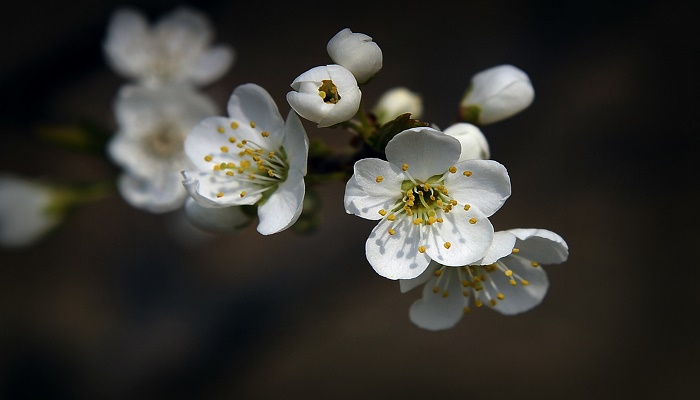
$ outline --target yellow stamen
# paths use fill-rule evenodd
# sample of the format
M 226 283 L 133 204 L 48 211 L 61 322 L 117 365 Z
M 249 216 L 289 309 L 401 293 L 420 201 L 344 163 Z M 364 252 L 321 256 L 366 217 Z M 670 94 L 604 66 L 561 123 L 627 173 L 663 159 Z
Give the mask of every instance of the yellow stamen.
M 383 181 L 383 176 L 379 175 L 381 176 L 377 176 L 376 178 L 376 182 L 379 183 Z
M 220 133 L 224 133 L 225 132 L 225 128 L 223 127 L 217 127 L 217 131 Z
M 463 175 L 467 177 L 473 176 L 472 175 L 472 171 L 467 170 L 463 172 Z
M 407 171 L 409 169 L 409 165 L 405 163 L 402 166 L 402 170 L 405 171 Z
M 451 243 L 449 242 L 445 242 L 444 245 L 445 248 L 448 249 L 451 247 Z
M 471 224 L 475 224 L 477 223 L 477 219 L 475 218 L 470 218 L 469 223 Z
M 257 127 L 256 126 L 256 123 L 253 121 L 250 122 L 250 127 L 253 128 Z
M 231 128 L 235 130 L 236 129 L 240 126 L 239 125 L 237 122 L 233 121 L 232 121 L 230 125 Z
M 425 253 L 426 249 L 425 246 L 420 246 L 418 249 L 419 252 L 421 253 Z
M 449 172 L 454 173 L 456 173 L 457 170 L 455 166 L 451 166 L 449 169 Z
M 212 161 L 213 157 L 209 155 L 208 155 L 204 157 L 204 160 L 208 162 Z

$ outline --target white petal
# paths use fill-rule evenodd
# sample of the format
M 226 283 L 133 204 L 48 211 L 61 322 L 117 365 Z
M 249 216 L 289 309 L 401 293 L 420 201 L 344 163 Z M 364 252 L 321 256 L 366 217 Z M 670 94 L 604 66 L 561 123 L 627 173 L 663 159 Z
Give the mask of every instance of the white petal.
M 331 110 L 334 105 L 324 103 L 323 99 L 318 95 L 318 91 L 315 93 L 309 93 L 291 91 L 287 93 L 286 98 L 292 109 L 302 117 L 310 121 L 317 123 L 322 120 L 327 113 Z
M 164 174 L 149 180 L 140 178 L 130 174 L 122 174 L 118 180 L 118 188 L 120 193 L 128 203 L 134 207 L 156 213 L 161 213 L 173 211 L 181 207 L 187 197 L 187 193 L 180 183 L 179 178 L 174 174 L 171 176 Z
M 305 186 L 302 174 L 297 170 L 290 170 L 286 181 L 281 184 L 265 203 L 258 208 L 258 214 L 260 221 L 257 229 L 260 234 L 267 235 L 277 233 L 290 227 L 296 222 L 300 215 L 303 208 L 303 202 L 305 191 Z
M 434 293 L 433 289 L 436 279 L 430 281 L 424 286 L 422 299 L 415 301 L 409 311 L 409 318 L 413 323 L 422 328 L 434 331 L 448 329 L 456 325 L 461 319 L 464 314 L 464 307 L 468 304 L 468 300 L 462 294 L 462 288 L 460 284 L 460 280 L 453 276 L 449 281 L 446 288 L 448 295 L 444 297 L 443 292 Z
M 411 279 L 420 275 L 429 265 L 430 259 L 427 254 L 418 252 L 419 242 L 418 229 L 410 229 L 412 224 L 407 218 L 402 218 L 393 223 L 385 219 L 381 220 L 373 230 L 366 242 L 366 255 L 369 262 L 378 274 L 392 280 L 401 279 Z M 392 236 L 387 232 L 390 227 L 394 228 L 396 233 Z
M 467 160 L 456 164 L 457 172 L 446 175 L 444 183 L 445 187 L 449 188 L 449 195 L 462 204 L 468 204 L 472 207 L 476 207 L 487 216 L 493 215 L 505 202 L 511 193 L 510 179 L 504 165 L 492 160 Z M 468 177 L 463 174 L 467 171 L 472 172 Z
M 221 171 L 201 172 L 183 171 L 184 180 L 182 182 L 190 196 L 195 199 L 198 203 L 205 207 L 222 207 L 238 205 L 252 205 L 262 198 L 262 193 L 252 193 L 259 187 L 246 179 L 240 180 L 226 175 Z M 242 195 L 245 190 L 246 194 Z
M 53 193 L 50 187 L 12 175 L 3 173 L 0 177 L 0 246 L 15 247 L 24 247 L 32 244 L 57 225 L 60 220 L 58 215 L 53 214 L 48 211 L 53 199 Z
M 347 121 L 354 117 L 359 109 L 361 98 L 361 93 L 360 89 L 356 87 L 342 92 L 339 86 L 339 93 L 341 93 L 342 98 L 335 104 L 331 104 L 332 108 L 318 122 L 318 127 L 321 128 L 330 126 Z
M 235 58 L 235 51 L 230 46 L 220 45 L 207 50 L 198 57 L 193 64 L 188 66 L 187 74 L 191 81 L 197 85 L 206 85 L 218 79 L 224 75 L 233 63 Z
M 527 260 L 522 259 L 518 259 L 508 256 L 499 261 L 529 283 L 526 287 L 519 282 L 514 287 L 508 283 L 509 279 L 503 273 L 495 272 L 488 276 L 492 279 L 499 291 L 504 295 L 504 299 L 499 301 L 494 309 L 506 315 L 513 315 L 527 311 L 540 304 L 547 292 L 549 284 L 547 276 L 542 267 L 532 267 Z M 489 285 L 484 285 L 486 289 Z M 491 294 L 495 294 L 495 290 Z
M 210 117 L 203 120 L 195 126 L 185 139 L 184 150 L 190 161 L 196 168 L 202 171 L 210 171 L 219 162 L 223 162 L 218 157 L 221 153 L 221 146 L 232 145 L 228 141 L 228 136 L 219 132 L 218 128 L 230 130 L 230 119 L 222 117 Z M 206 156 L 217 156 L 210 161 L 206 161 Z
M 346 28 L 336 34 L 327 44 L 327 51 L 332 60 L 336 63 L 351 71 L 359 83 L 364 83 L 377 73 L 382 67 L 382 53 L 377 44 L 373 42 L 371 37 L 361 33 L 353 33 L 350 29 Z
M 488 265 L 493 263 L 506 256 L 510 255 L 515 245 L 516 240 L 516 236 L 506 231 L 494 232 L 493 242 L 482 259 L 474 263 L 476 265 Z
M 387 160 L 393 164 L 400 167 L 404 164 L 409 165 L 408 173 L 417 180 L 424 181 L 434 175 L 442 174 L 447 171 L 449 167 L 455 164 L 459 158 L 460 152 L 460 145 L 457 139 L 431 128 L 412 128 L 398 134 L 387 143 L 386 150 Z
M 443 131 L 446 134 L 452 136 L 459 140 L 461 145 L 461 153 L 459 161 L 462 161 L 472 159 L 488 159 L 490 156 L 490 152 L 488 143 L 484 135 L 479 128 L 474 125 L 467 123 L 458 123 L 452 125 Z
M 203 207 L 192 198 L 188 198 L 185 204 L 185 210 L 186 216 L 192 225 L 206 232 L 224 234 L 234 234 L 239 232 L 250 222 L 251 217 L 245 214 L 240 207 L 234 206 L 229 207 L 211 208 Z
M 266 139 L 271 144 L 271 148 L 278 148 L 282 143 L 282 136 L 284 133 L 284 121 L 280 114 L 277 106 L 272 98 L 266 90 L 255 84 L 244 84 L 237 87 L 232 94 L 229 100 L 228 107 L 228 112 L 231 119 L 249 128 L 252 121 L 259 131 L 266 131 L 270 134 Z
M 354 166 L 354 173 L 346 186 L 344 201 L 346 212 L 354 214 L 367 219 L 380 219 L 379 210 L 383 209 L 389 211 L 396 201 L 402 197 L 401 184 L 404 180 L 402 170 L 384 160 L 368 158 L 357 161 Z M 380 183 L 376 181 L 379 176 L 383 177 Z
M 432 259 L 441 264 L 449 266 L 463 266 L 472 264 L 484 257 L 492 243 L 494 232 L 492 224 L 478 209 L 473 207 L 466 211 L 458 208 L 443 215 L 444 223 L 435 223 L 425 228 L 427 233 L 425 240 L 426 252 Z M 473 224 L 469 221 L 473 218 L 477 222 Z M 446 249 L 446 242 L 450 243 L 450 247 Z
M 117 72 L 128 77 L 137 77 L 143 61 L 141 58 L 146 54 L 143 51 L 143 43 L 148 42 L 148 23 L 146 19 L 142 14 L 135 10 L 126 8 L 115 11 L 110 20 L 105 41 L 103 46 L 106 54 L 107 60 Z
M 300 120 L 294 111 L 290 109 L 285 123 L 283 145 L 288 158 L 290 170 L 295 170 L 299 171 L 305 176 L 307 172 L 307 165 L 309 144 L 309 140 L 305 130 Z
M 435 278 L 434 274 L 437 269 L 441 266 L 432 260 L 427 269 L 417 277 L 412 279 L 399 279 L 401 293 L 405 293 L 425 283 L 432 278 Z
M 540 229 L 512 229 L 507 231 L 515 235 L 518 239 L 515 246 L 520 249 L 519 255 L 528 259 L 536 261 L 542 264 L 554 264 L 561 263 L 567 260 L 568 256 L 568 245 L 561 236 L 551 231 Z

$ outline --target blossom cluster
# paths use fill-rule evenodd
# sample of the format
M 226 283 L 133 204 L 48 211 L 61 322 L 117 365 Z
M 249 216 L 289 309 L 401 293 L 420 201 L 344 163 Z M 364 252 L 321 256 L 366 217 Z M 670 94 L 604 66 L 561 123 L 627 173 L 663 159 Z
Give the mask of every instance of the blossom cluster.
M 183 209 L 194 227 L 213 233 L 237 234 L 257 217 L 257 231 L 263 235 L 275 234 L 294 226 L 304 214 L 307 189 L 312 182 L 311 176 L 332 176 L 345 184 L 344 207 L 347 213 L 378 222 L 367 237 L 364 250 L 368 264 L 382 277 L 398 281 L 402 293 L 423 285 L 422 297 L 411 306 L 408 317 L 419 327 L 431 330 L 449 329 L 474 307 L 488 306 L 503 314 L 514 315 L 538 306 L 548 290 L 547 276 L 540 265 L 562 263 L 568 258 L 568 246 L 560 235 L 545 229 L 520 229 L 496 230 L 490 220 L 511 195 L 511 179 L 505 166 L 490 157 L 490 147 L 481 128 L 517 115 L 532 103 L 535 92 L 527 74 L 513 65 L 501 65 L 476 73 L 458 106 L 458 120 L 444 129 L 423 120 L 423 98 L 403 85 L 386 91 L 368 111 L 361 88 L 377 79 L 383 65 L 383 52 L 371 36 L 345 28 L 329 39 L 326 50 L 331 61 L 309 69 L 292 80 L 286 99 L 290 109 L 284 118 L 270 94 L 260 84 L 244 83 L 232 90 L 225 113 L 199 89 L 221 77 L 233 64 L 236 54 L 229 45 L 213 45 L 213 28 L 205 16 L 191 9 L 180 7 L 151 25 L 141 13 L 129 8 L 116 12 L 109 23 L 103 49 L 108 64 L 128 81 L 117 93 L 113 113 L 118 127 L 106 146 L 110 160 L 122 169 L 116 181 L 119 194 L 132 206 L 155 214 Z M 33 199 L 14 220 L 0 207 L 0 238 L 5 243 L 25 243 L 57 224 L 57 218 L 39 218 L 34 210 L 52 208 L 51 191 L 35 184 L 22 184 L 13 178 L 1 178 L 0 195 L 3 204 L 25 196 Z M 347 130 L 353 153 L 330 162 L 311 164 L 311 160 L 335 157 L 311 150 L 303 119 L 321 128 Z

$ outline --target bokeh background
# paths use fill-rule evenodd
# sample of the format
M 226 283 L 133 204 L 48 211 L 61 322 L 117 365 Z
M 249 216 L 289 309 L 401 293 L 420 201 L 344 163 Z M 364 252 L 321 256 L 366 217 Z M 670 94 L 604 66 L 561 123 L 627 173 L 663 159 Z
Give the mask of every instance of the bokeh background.
M 407 310 L 420 291 L 401 294 L 397 283 L 377 276 L 364 259 L 364 243 L 374 223 L 344 213 L 342 182 L 329 182 L 317 187 L 321 225 L 313 235 L 301 235 L 291 230 L 269 237 L 260 236 L 252 225 L 236 237 L 185 236 L 178 213 L 155 215 L 132 208 L 117 196 L 81 208 L 51 236 L 24 250 L 0 249 L 0 398 L 83 399 L 404 399 L 437 397 L 443 399 L 690 399 L 697 395 L 700 349 L 696 324 L 699 309 L 697 256 L 698 196 L 697 161 L 697 7 L 693 1 L 561 1 L 359 2 L 250 2 L 210 0 L 189 4 L 208 14 L 216 28 L 216 41 L 233 45 L 239 58 L 227 75 L 204 90 L 223 108 L 234 87 L 251 81 L 268 89 L 284 114 L 290 109 L 283 98 L 295 76 L 315 66 L 331 63 L 324 45 L 342 27 L 371 35 L 384 51 L 384 69 L 362 92 L 368 104 L 389 88 L 404 85 L 424 96 L 426 120 L 445 128 L 454 121 L 456 107 L 474 72 L 508 62 L 528 72 L 536 90 L 534 105 L 515 117 L 483 128 L 494 159 L 508 167 L 514 194 L 491 220 L 497 229 L 536 227 L 556 231 L 568 241 L 571 253 L 567 263 L 546 268 L 552 285 L 542 305 L 514 318 L 479 308 L 449 331 L 427 332 L 412 325 Z M 39 2 L 3 2 L 0 8 L 3 55 L 0 64 L 0 170 L 70 182 L 115 177 L 119 170 L 102 157 L 59 149 L 38 140 L 38 127 L 91 121 L 113 131 L 112 99 L 125 80 L 107 67 L 100 49 L 109 16 L 119 6 L 135 6 L 154 19 L 183 3 L 164 1 L 93 1 Z M 320 130 L 305 122 L 309 135 L 341 146 L 349 137 L 341 130 Z

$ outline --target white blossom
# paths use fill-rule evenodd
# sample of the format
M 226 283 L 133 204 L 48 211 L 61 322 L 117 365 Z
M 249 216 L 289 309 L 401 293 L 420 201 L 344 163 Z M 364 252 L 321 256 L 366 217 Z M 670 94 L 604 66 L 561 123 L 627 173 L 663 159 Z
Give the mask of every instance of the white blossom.
M 505 315 L 515 315 L 529 310 L 540 304 L 547 292 L 548 284 L 547 276 L 541 265 L 563 263 L 568 257 L 568 246 L 562 237 L 551 231 L 540 229 L 514 229 L 495 233 L 493 243 L 484 258 L 473 264 L 459 267 L 445 266 L 434 262 L 422 275 L 415 279 L 400 281 L 401 291 L 405 292 L 424 283 L 422 298 L 414 302 L 409 311 L 410 320 L 421 328 L 432 330 L 441 330 L 451 328 L 461 320 L 462 316 L 472 311 L 472 305 L 478 308 L 486 305 Z
M 327 127 L 347 121 L 354 117 L 359 109 L 361 98 L 361 93 L 356 80 L 352 73 L 341 65 L 332 65 L 315 67 L 299 76 L 292 82 L 291 86 L 294 90 L 287 93 L 286 98 L 291 107 L 301 116 L 306 119 L 317 123 L 319 127 Z
M 395 87 L 382 94 L 372 111 L 376 118 L 380 126 L 393 120 L 400 115 L 406 113 L 410 113 L 412 119 L 420 119 L 423 111 L 423 104 L 421 96 L 405 87 Z
M 182 185 L 180 172 L 190 166 L 183 147 L 185 138 L 194 126 L 203 119 L 217 113 L 217 108 L 209 98 L 189 88 L 182 86 L 169 86 L 153 88 L 126 84 L 118 93 L 115 103 L 115 115 L 118 125 L 118 130 L 108 145 L 108 154 L 114 162 L 124 169 L 118 180 L 118 189 L 125 200 L 134 207 L 156 213 L 172 211 L 182 206 L 187 196 L 187 192 Z
M 244 84 L 235 89 L 228 103 L 228 117 L 208 117 L 197 125 L 185 141 L 185 150 L 196 169 L 183 171 L 184 184 L 190 195 L 203 207 L 225 207 L 247 205 L 258 206 L 259 223 L 257 229 L 261 234 L 272 234 L 288 228 L 297 220 L 302 210 L 305 187 L 304 177 L 307 171 L 308 137 L 296 113 L 291 110 L 285 122 L 271 96 L 260 86 L 253 84 Z
M 374 42 L 370 36 L 360 33 L 353 33 L 349 28 L 345 28 L 337 33 L 327 44 L 327 52 L 333 61 L 351 71 L 359 84 L 365 83 L 374 76 L 382 68 L 383 60 L 382 52 L 378 45 Z
M 534 101 L 534 89 L 527 74 L 521 70 L 511 65 L 500 65 L 475 74 L 472 78 L 471 83 L 460 104 L 460 113 L 462 120 L 482 125 L 494 123 L 510 117 L 520 112 L 529 106 Z
M 32 244 L 56 226 L 61 221 L 61 214 L 51 209 L 56 200 L 57 194 L 50 186 L 11 174 L 3 173 L 0 177 L 0 245 L 10 247 L 24 247 Z
M 483 133 L 477 126 L 467 123 L 455 123 L 443 131 L 446 134 L 452 136 L 459 140 L 461 145 L 461 152 L 459 160 L 460 161 L 471 159 L 490 159 L 490 152 L 488 143 Z
M 110 19 L 106 38 L 103 45 L 107 60 L 116 72 L 130 79 L 150 85 L 159 85 L 171 83 L 190 83 L 196 85 L 206 85 L 221 77 L 234 62 L 235 54 L 234 49 L 227 45 L 212 46 L 213 28 L 205 15 L 189 8 L 181 7 L 164 16 L 151 27 L 143 14 L 131 8 L 122 8 L 115 12 Z
M 386 160 L 374 158 L 361 159 L 355 163 L 354 173 L 347 183 L 344 204 L 347 212 L 367 219 L 379 221 L 366 242 L 366 257 L 377 273 L 390 279 L 411 279 L 421 274 L 427 267 L 431 259 L 446 265 L 465 265 L 479 260 L 491 245 L 494 231 L 488 217 L 497 211 L 510 195 L 510 181 L 505 167 L 493 160 L 470 160 L 459 162 L 460 146 L 458 140 L 432 128 L 412 128 L 397 134 L 386 146 Z

